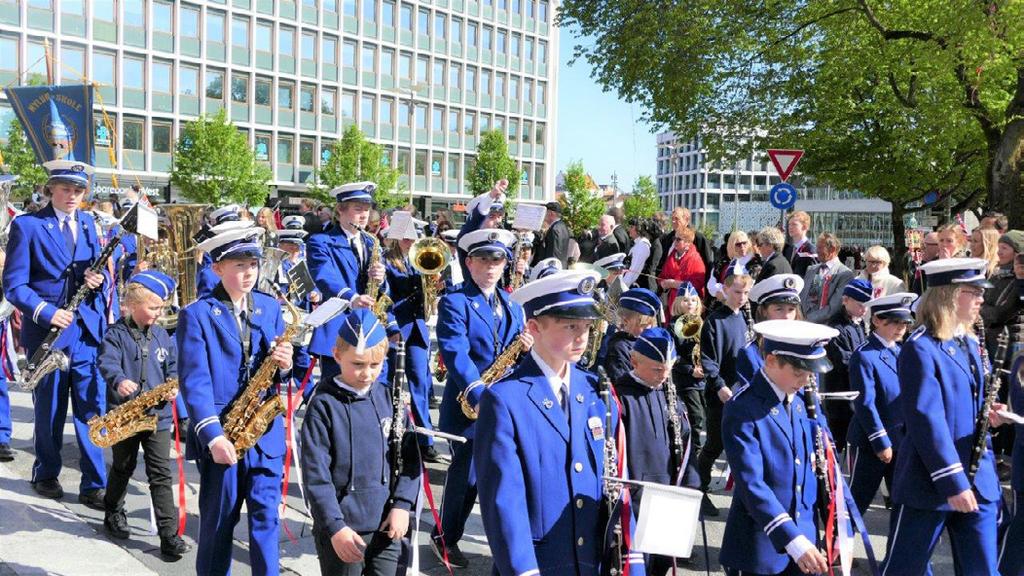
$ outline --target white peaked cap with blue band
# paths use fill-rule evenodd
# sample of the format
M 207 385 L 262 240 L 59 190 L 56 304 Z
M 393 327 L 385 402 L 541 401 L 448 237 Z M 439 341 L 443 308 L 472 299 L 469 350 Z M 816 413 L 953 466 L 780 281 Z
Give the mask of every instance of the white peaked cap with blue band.
M 826 355 L 825 345 L 839 334 L 836 329 L 819 324 L 798 320 L 770 320 L 753 324 L 753 330 L 763 338 L 763 349 L 765 355 L 773 354 L 785 358 L 800 369 L 820 373 L 828 372 L 832 366 Z
M 902 292 L 890 294 L 868 301 L 865 305 L 869 310 L 871 315 L 876 316 L 882 319 L 893 320 L 898 320 L 909 322 L 913 320 L 913 306 L 918 297 L 915 293 L 909 292 Z
M 529 279 L 531 282 L 563 270 L 562 262 L 557 257 L 550 257 L 542 260 L 532 267 L 529 274 Z
M 333 188 L 330 193 L 335 198 L 338 203 L 354 201 L 369 203 L 373 203 L 373 194 L 378 186 L 374 182 L 367 181 L 346 184 Z
M 625 259 L 627 255 L 624 253 L 617 253 L 597 260 L 593 262 L 594 265 L 601 267 L 609 271 L 615 271 L 625 269 Z
M 46 161 L 43 165 L 49 176 L 48 183 L 59 182 L 66 182 L 78 187 L 87 188 L 95 169 L 90 165 L 80 161 L 64 159 Z
M 926 275 L 926 286 L 935 287 L 954 284 L 967 284 L 980 286 L 986 288 L 992 287 L 986 277 L 987 262 L 979 258 L 945 258 L 931 261 L 920 265 L 919 269 Z
M 468 256 L 474 256 L 486 253 L 497 255 L 503 254 L 506 258 L 510 258 L 511 248 L 516 241 L 516 235 L 508 230 L 500 229 L 480 229 L 468 233 L 462 236 L 458 243 L 458 247 L 466 252 Z
M 600 276 L 595 272 L 587 270 L 562 270 L 529 283 L 513 292 L 511 296 L 512 300 L 522 305 L 528 319 L 547 315 L 559 317 L 585 319 L 597 319 L 600 315 L 593 293 Z
M 750 290 L 749 299 L 759 305 L 775 303 L 801 304 L 799 295 L 804 286 L 804 280 L 797 274 L 777 274 L 756 283 Z
M 218 262 L 225 259 L 248 258 L 260 258 L 262 254 L 262 240 L 265 230 L 259 227 L 251 227 L 221 233 L 198 244 L 195 249 L 207 253 L 213 262 Z

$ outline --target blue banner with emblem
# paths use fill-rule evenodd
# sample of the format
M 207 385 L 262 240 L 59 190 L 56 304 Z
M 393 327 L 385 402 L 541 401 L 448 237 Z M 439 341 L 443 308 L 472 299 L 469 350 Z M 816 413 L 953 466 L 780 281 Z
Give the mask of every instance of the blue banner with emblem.
M 40 164 L 55 159 L 75 160 L 94 166 L 93 86 L 84 84 L 77 85 L 23 86 L 6 88 L 5 93 L 25 131 L 29 142 Z

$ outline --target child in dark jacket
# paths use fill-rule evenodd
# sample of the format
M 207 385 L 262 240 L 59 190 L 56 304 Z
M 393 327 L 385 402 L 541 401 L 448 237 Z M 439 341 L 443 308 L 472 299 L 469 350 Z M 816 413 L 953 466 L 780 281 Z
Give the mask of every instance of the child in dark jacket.
M 174 294 L 175 281 L 159 271 L 146 271 L 135 275 L 129 281 L 123 303 L 128 313 L 109 328 L 104 339 L 98 363 L 100 372 L 108 388 L 106 396 L 109 411 L 177 377 L 177 357 L 175 343 L 164 328 L 156 324 L 169 297 Z M 172 478 L 169 462 L 171 434 L 173 424 L 170 403 L 176 399 L 176 391 L 165 396 L 162 403 L 148 411 L 157 417 L 156 430 L 137 434 L 112 445 L 113 458 L 104 499 L 105 513 L 104 525 L 110 536 L 126 540 L 130 535 L 124 503 L 127 486 L 136 466 L 139 447 L 143 449 L 145 464 L 163 557 L 176 560 L 190 549 L 177 533 L 178 511 L 173 499 Z
M 421 465 L 417 442 L 407 414 L 403 414 L 406 430 L 401 443 L 401 469 L 395 482 L 392 477 L 393 454 L 388 442 L 394 417 L 390 389 L 378 380 L 388 348 L 386 330 L 373 313 L 364 308 L 350 313 L 342 324 L 333 354 L 342 372 L 331 381 L 320 383 L 310 402 L 301 431 L 302 441 L 301 465 L 307 498 L 314 522 L 314 538 L 322 573 L 326 575 L 396 574 L 402 542 L 409 528 L 409 513 L 418 495 Z

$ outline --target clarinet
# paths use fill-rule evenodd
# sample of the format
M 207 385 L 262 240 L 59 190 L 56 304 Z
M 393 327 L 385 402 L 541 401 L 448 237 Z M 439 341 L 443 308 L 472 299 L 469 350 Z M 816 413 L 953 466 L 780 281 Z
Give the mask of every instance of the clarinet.
M 622 573 L 623 560 L 622 555 L 623 536 L 621 523 L 616 512 L 617 504 L 620 498 L 623 487 L 622 483 L 617 481 L 611 481 L 606 478 L 603 483 L 603 494 L 607 508 L 608 520 L 612 527 L 613 540 L 611 554 L 612 564 L 606 573 L 610 576 L 617 576 Z M 598 370 L 600 394 L 606 406 L 605 419 L 604 464 L 604 476 L 617 476 L 618 460 L 618 454 L 615 437 L 612 431 L 611 382 L 603 366 L 598 366 Z
M 683 465 L 684 451 L 681 422 L 679 413 L 677 409 L 677 393 L 674 383 L 670 376 L 663 385 L 666 397 L 669 431 L 671 438 L 671 448 L 673 455 L 673 470 L 680 471 Z
M 812 376 L 806 388 L 805 403 L 808 418 L 814 421 L 815 431 L 813 438 L 813 457 L 815 473 L 817 480 L 817 487 L 818 497 L 816 502 L 821 519 L 825 521 L 828 517 L 828 512 L 831 501 L 831 487 L 828 477 L 826 453 L 826 444 L 827 440 L 822 425 L 817 421 L 818 393 L 817 376 Z
M 984 402 L 978 414 L 976 422 L 973 447 L 971 455 L 968 476 L 969 482 L 973 484 L 975 476 L 979 468 L 982 456 L 987 448 L 989 428 L 990 428 L 989 418 L 993 405 L 997 399 L 1000 387 L 1000 379 L 1004 370 L 1004 365 L 1008 349 L 1008 334 L 1005 326 L 997 340 L 997 349 L 993 359 L 992 369 L 985 376 L 985 395 Z
M 402 452 L 402 446 L 405 429 L 406 405 L 404 391 L 407 378 L 405 371 L 405 343 L 400 340 L 396 343 L 396 361 L 392 387 L 392 421 L 389 434 L 388 442 L 390 450 L 391 486 L 392 491 L 391 504 L 394 505 L 394 493 L 401 475 L 403 465 Z
M 747 343 L 755 341 L 756 335 L 753 329 L 754 322 L 752 317 L 750 301 L 747 301 L 742 308 L 746 325 L 746 339 Z

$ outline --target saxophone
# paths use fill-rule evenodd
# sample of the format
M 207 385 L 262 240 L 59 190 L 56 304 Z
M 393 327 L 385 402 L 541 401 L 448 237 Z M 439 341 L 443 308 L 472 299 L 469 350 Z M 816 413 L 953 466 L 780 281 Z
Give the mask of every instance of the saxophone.
M 369 296 L 376 302 L 371 309 L 383 325 L 387 325 L 387 310 L 393 303 L 392 299 L 386 294 L 380 294 L 380 282 L 368 278 L 366 293 Z M 376 235 L 368 233 L 364 230 L 360 229 L 361 233 L 369 237 L 372 243 L 369 267 L 373 267 L 381 263 L 381 250 L 379 241 Z
M 517 239 L 516 246 L 512 260 L 512 276 L 510 284 L 510 287 L 513 291 L 521 287 L 524 283 L 524 274 L 517 272 L 518 263 L 522 259 L 523 251 L 523 247 L 526 237 L 526 233 L 520 230 L 517 234 Z
M 588 333 L 588 347 L 580 363 L 586 368 L 590 369 L 596 364 L 604 337 L 609 325 L 616 323 L 616 313 L 605 292 L 601 291 L 595 291 L 595 299 L 597 307 L 601 317 L 592 323 Z
M 269 353 L 256 372 L 247 383 L 243 391 L 232 404 L 223 421 L 224 436 L 234 445 L 239 461 L 246 451 L 254 446 L 270 426 L 275 418 L 285 412 L 285 407 L 279 395 L 275 394 L 269 399 L 264 399 L 265 393 L 274 384 L 274 376 L 278 367 Z M 288 309 L 291 319 L 282 335 L 276 340 L 271 349 L 279 342 L 292 342 L 304 328 L 301 312 L 285 298 L 284 304 Z
M 178 379 L 170 379 L 163 383 L 108 412 L 102 416 L 93 416 L 88 422 L 90 439 L 97 447 L 106 448 L 142 432 L 156 431 L 158 416 L 146 413 L 151 408 L 165 401 L 168 396 L 178 392 Z
M 521 357 L 526 350 L 522 340 L 516 339 L 511 345 L 507 347 L 481 375 L 480 380 L 485 386 L 489 386 L 502 377 L 518 364 Z M 456 397 L 463 413 L 469 420 L 476 420 L 478 415 L 466 396 L 464 390 Z

